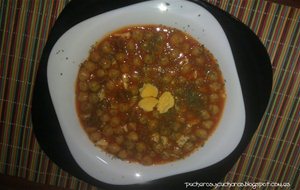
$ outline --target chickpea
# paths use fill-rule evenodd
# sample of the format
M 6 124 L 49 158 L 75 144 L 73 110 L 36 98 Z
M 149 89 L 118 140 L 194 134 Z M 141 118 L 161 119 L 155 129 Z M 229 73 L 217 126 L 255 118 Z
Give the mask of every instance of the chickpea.
M 167 84 L 169 84 L 172 80 L 172 76 L 168 74 L 163 77 L 163 82 Z
M 175 122 L 172 127 L 173 127 L 173 130 L 177 132 L 178 131 L 180 130 L 181 126 L 181 125 L 179 122 Z
M 165 34 L 160 32 L 161 33 L 157 33 L 159 34 L 156 36 L 157 43 L 158 42 L 160 43 L 166 39 L 166 35 Z
M 122 150 L 118 153 L 118 157 L 121 159 L 126 159 L 128 156 L 128 152 L 126 150 Z
M 203 85 L 205 82 L 204 78 L 202 77 L 198 77 L 195 81 L 195 83 L 199 86 Z
M 123 134 L 124 132 L 124 128 L 123 128 L 119 126 L 120 127 L 114 127 L 113 132 L 114 130 L 114 134 L 119 135 Z
M 98 102 L 99 100 L 99 99 L 96 93 L 91 93 L 88 98 L 90 103 L 94 104 Z
M 122 62 L 126 61 L 125 60 L 126 56 L 124 53 L 117 53 L 115 57 L 117 61 Z
M 79 117 L 83 120 L 89 120 L 91 117 L 91 113 L 87 113 L 83 114 L 79 114 L 81 115 Z
M 171 156 L 178 158 L 181 157 L 182 153 L 183 153 L 181 149 L 181 148 L 178 147 L 174 147 L 173 151 L 174 155 Z
M 97 69 L 97 65 L 93 62 L 89 61 L 86 61 L 84 64 L 85 68 L 89 71 L 91 72 Z
M 153 109 L 152 114 L 155 119 L 159 119 L 160 118 L 160 114 L 159 111 L 155 110 L 154 111 Z
M 128 104 L 124 103 L 120 103 L 119 108 L 120 111 L 123 112 L 127 112 L 130 108 Z
M 101 117 L 104 113 L 102 109 L 97 109 L 96 111 L 96 115 L 99 117 Z
M 205 121 L 203 121 L 202 124 L 204 128 L 209 129 L 212 127 L 213 123 L 213 121 L 209 120 Z
M 169 58 L 167 56 L 163 56 L 162 58 L 161 56 L 160 63 L 161 65 L 165 66 L 169 64 Z
M 143 39 L 143 35 L 142 31 L 141 31 L 137 29 L 136 29 L 132 31 L 132 38 L 137 42 L 139 42 Z
M 190 120 L 189 119 L 188 124 L 189 126 L 193 126 L 199 124 L 200 122 L 201 121 L 197 118 L 198 119 L 194 118 Z
M 87 91 L 88 89 L 88 85 L 86 81 L 80 81 L 78 84 L 79 90 L 82 91 Z
M 110 106 L 111 110 L 117 110 L 118 108 L 118 103 L 114 102 L 112 102 Z M 110 110 L 109 112 L 111 112 Z
M 218 76 L 216 72 L 212 71 L 208 73 L 208 79 L 212 81 L 216 81 L 218 78 Z
M 120 76 L 120 71 L 115 69 L 110 69 L 108 74 L 109 76 L 110 77 L 114 79 Z
M 139 92 L 139 90 L 137 86 L 135 85 L 133 85 L 129 87 L 129 91 L 130 91 L 132 95 L 137 95 Z
M 200 113 L 200 116 L 205 120 L 210 118 L 210 115 L 208 111 L 204 110 L 203 109 Z
M 132 141 L 137 141 L 139 138 L 137 133 L 133 131 L 131 131 L 127 136 L 128 139 Z
M 187 64 L 183 65 L 183 66 L 181 70 L 182 73 L 185 74 L 189 73 L 192 69 L 192 65 L 190 64 Z
M 138 160 L 142 160 L 143 155 L 142 154 L 138 152 L 138 153 L 135 154 L 135 158 Z
M 146 149 L 146 145 L 142 142 L 138 142 L 136 145 L 136 150 L 139 152 L 144 152 Z
M 120 135 L 121 136 L 117 136 L 115 139 L 116 143 L 120 144 L 121 145 L 124 141 L 124 136 Z
M 218 106 L 216 105 L 211 105 L 210 104 L 209 109 L 212 114 L 213 115 L 214 115 L 218 114 L 220 110 Z
M 147 83 L 151 83 L 152 81 L 151 77 L 149 76 L 145 76 L 144 78 L 144 82 Z M 149 72 L 149 74 L 150 74 L 150 73 Z
M 212 102 L 217 102 L 219 98 L 218 94 L 214 93 L 209 96 L 209 100 Z
M 79 92 L 78 97 L 77 95 L 77 100 L 80 102 L 84 102 L 88 100 L 89 96 L 87 92 Z
M 155 151 L 150 151 L 149 154 L 150 157 L 153 158 L 157 156 L 157 153 L 153 152 Z
M 131 150 L 135 148 L 135 144 L 131 141 L 127 140 L 124 142 L 124 145 L 127 150 Z
M 80 109 L 82 112 L 87 113 L 91 111 L 92 109 L 92 105 L 89 103 L 83 103 L 85 104 L 81 104 Z
M 182 45 L 182 49 L 183 53 L 188 54 L 190 49 L 190 45 L 187 43 L 185 43 Z
M 109 69 L 110 68 L 112 64 L 111 60 L 110 60 L 107 58 L 103 59 L 100 61 L 100 66 L 104 69 Z
M 147 31 L 149 32 L 146 32 L 145 37 L 147 40 L 151 39 L 153 37 L 153 33 L 151 31 Z
M 106 84 L 106 88 L 109 90 L 113 90 L 115 87 L 115 85 L 113 81 L 109 80 Z
M 192 142 L 196 142 L 197 141 L 197 137 L 194 135 L 190 135 L 190 139 L 188 139 Z
M 142 163 L 142 164 L 146 165 L 150 165 L 153 164 L 153 161 L 151 157 L 149 156 L 144 156 L 141 161 Z
M 111 118 L 110 125 L 113 126 L 118 126 L 119 125 L 121 121 L 119 117 L 115 116 Z
M 198 47 L 193 47 L 192 50 L 191 54 L 194 56 L 197 56 L 202 54 L 204 50 L 204 47 L 202 46 Z
M 147 64 L 151 64 L 155 61 L 154 60 L 153 56 L 152 56 L 148 54 L 146 54 L 144 58 L 144 62 Z
M 137 105 L 138 99 L 138 97 L 137 96 L 133 96 L 129 101 L 129 106 L 132 107 L 136 105 Z M 133 109 L 134 109 L 134 108 L 133 107 Z
M 135 49 L 135 44 L 133 40 L 130 40 L 127 44 L 126 46 L 129 51 L 134 51 Z
M 118 144 L 114 143 L 110 144 L 108 146 L 108 151 L 113 154 L 119 153 L 118 152 L 122 149 L 121 148 Z
M 90 140 L 94 142 L 96 142 L 100 140 L 102 136 L 101 133 L 100 133 L 96 131 L 96 132 L 91 133 L 90 136 Z
M 102 69 L 98 69 L 96 72 L 96 76 L 100 78 L 104 77 L 106 74 L 104 70 Z
M 85 81 L 89 79 L 90 75 L 90 73 L 87 69 L 82 67 L 79 72 L 78 77 L 80 81 Z
M 187 120 L 183 117 L 179 117 L 178 116 L 177 121 L 181 123 L 185 123 L 186 121 Z
M 88 82 L 89 89 L 93 92 L 97 92 L 100 88 L 101 87 L 99 83 L 97 81 L 93 80 L 92 80 Z
M 190 127 L 186 127 L 183 132 L 185 134 L 190 135 L 191 131 L 192 133 L 192 128 Z
M 176 49 L 175 49 L 170 52 L 170 56 L 172 59 L 176 59 L 180 57 L 180 52 Z
M 214 82 L 209 85 L 209 86 L 211 90 L 216 92 L 217 91 L 220 89 L 221 89 L 221 84 L 216 82 Z
M 170 40 L 171 44 L 176 46 L 181 45 L 181 44 L 184 40 L 184 36 L 182 36 L 182 35 L 178 33 L 174 33 L 171 37 Z
M 185 77 L 181 76 L 178 78 L 178 82 L 182 84 L 188 81 L 187 80 Z
M 106 126 L 103 130 L 103 134 L 108 137 L 113 135 L 113 129 L 112 128 L 107 126 L 107 128 Z
M 110 117 L 108 114 L 103 114 L 101 117 L 101 121 L 104 122 L 105 122 L 109 121 Z
M 158 125 L 158 122 L 155 120 L 150 120 L 148 125 L 148 129 L 151 131 L 155 131 L 153 130 L 157 129 Z
M 133 60 L 133 65 L 136 66 L 140 66 L 141 64 L 141 59 L 138 57 L 134 57 Z
M 191 151 L 193 148 L 194 144 L 191 142 L 189 141 L 185 143 L 183 147 L 183 150 L 187 152 Z
M 163 146 L 168 146 L 169 144 L 169 139 L 167 137 L 163 136 L 161 136 L 160 140 L 161 140 L 160 144 L 161 142 Z
M 167 128 L 163 127 L 162 129 L 161 127 L 160 134 L 166 136 L 167 136 L 172 132 Z
M 167 160 L 171 157 L 170 156 L 168 153 L 163 153 L 162 158 L 162 159 Z
M 106 42 L 103 42 L 101 46 L 101 50 L 105 53 L 111 53 L 112 49 L 111 45 L 108 41 L 104 41 Z
M 95 127 L 86 127 L 85 130 L 88 134 L 89 132 L 89 134 L 97 131 L 97 128 Z
M 159 133 L 156 132 L 151 135 L 151 140 L 155 142 L 156 143 L 158 143 L 160 139 L 160 137 Z
M 128 125 L 128 130 L 135 131 L 136 129 L 136 123 L 132 122 L 131 121 Z
M 206 60 L 204 56 L 203 55 L 199 55 L 195 60 L 197 64 L 202 65 L 204 65 Z
M 146 116 L 142 115 L 139 120 L 140 123 L 145 125 L 146 124 L 148 120 Z
M 108 143 L 105 139 L 101 139 L 95 143 L 95 145 L 100 147 L 104 149 L 106 149 L 108 145 Z
M 90 60 L 94 62 L 94 63 L 98 63 L 99 62 L 101 57 L 100 57 L 99 53 L 94 50 L 95 51 L 91 52 L 90 56 Z
M 205 139 L 208 137 L 208 134 L 206 130 L 202 129 L 197 129 L 195 133 L 198 138 Z
M 124 73 L 128 73 L 130 70 L 128 65 L 126 64 L 121 64 L 120 67 L 121 72 Z

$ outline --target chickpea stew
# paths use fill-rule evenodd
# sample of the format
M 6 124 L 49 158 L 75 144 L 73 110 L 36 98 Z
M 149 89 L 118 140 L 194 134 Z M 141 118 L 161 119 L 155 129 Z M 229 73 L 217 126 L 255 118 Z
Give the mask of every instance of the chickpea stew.
M 204 46 L 188 34 L 177 29 L 161 25 L 142 25 L 123 28 L 110 34 L 93 46 L 87 59 L 81 64 L 76 83 L 76 103 L 78 116 L 83 127 L 92 142 L 106 152 L 120 159 L 145 165 L 160 164 L 169 162 L 184 158 L 203 145 L 216 128 L 221 118 L 226 98 L 226 94 L 223 76 L 215 58 Z

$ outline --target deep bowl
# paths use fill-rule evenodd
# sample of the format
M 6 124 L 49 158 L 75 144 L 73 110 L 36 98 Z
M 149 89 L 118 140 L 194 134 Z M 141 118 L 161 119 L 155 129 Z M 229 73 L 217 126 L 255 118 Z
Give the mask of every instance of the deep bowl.
M 191 2 L 180 0 L 170 0 L 168 2 L 157 0 L 140 3 L 101 14 L 86 20 L 74 26 L 61 36 L 54 46 L 51 52 L 48 60 L 47 75 L 49 88 L 52 101 L 65 139 L 72 155 L 80 167 L 87 173 L 93 177 L 103 182 L 113 184 L 136 184 L 177 174 L 201 169 L 209 166 L 221 161 L 232 152 L 239 143 L 243 135 L 245 124 L 245 110 L 241 88 L 231 49 L 226 36 L 221 26 L 211 13 L 202 7 Z M 146 166 L 135 163 L 130 163 L 117 159 L 113 159 L 102 150 L 94 146 L 81 126 L 76 112 L 75 97 L 75 84 L 80 64 L 87 58 L 91 46 L 109 33 L 126 26 L 127 25 L 161 24 L 183 30 L 201 42 L 217 59 L 224 78 L 226 81 L 225 85 L 227 97 L 222 118 L 216 130 L 203 147 L 193 153 L 184 159 L 173 162 L 160 165 Z

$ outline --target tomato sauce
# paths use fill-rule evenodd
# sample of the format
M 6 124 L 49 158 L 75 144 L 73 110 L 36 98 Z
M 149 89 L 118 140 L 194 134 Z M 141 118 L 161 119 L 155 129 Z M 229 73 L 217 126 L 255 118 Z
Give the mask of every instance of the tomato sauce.
M 131 26 L 115 31 L 104 38 L 93 46 L 88 57 L 80 66 L 76 83 L 76 103 L 78 116 L 82 125 L 92 142 L 102 150 L 120 159 L 145 165 L 160 164 L 169 162 L 184 158 L 200 147 L 204 145 L 207 140 L 217 127 L 222 115 L 226 98 L 226 94 L 223 76 L 215 58 L 204 46 L 188 34 L 177 29 L 161 25 L 144 25 L 142 26 Z M 142 93 L 145 94 L 150 97 L 142 97 Z M 164 93 L 168 95 L 162 98 Z

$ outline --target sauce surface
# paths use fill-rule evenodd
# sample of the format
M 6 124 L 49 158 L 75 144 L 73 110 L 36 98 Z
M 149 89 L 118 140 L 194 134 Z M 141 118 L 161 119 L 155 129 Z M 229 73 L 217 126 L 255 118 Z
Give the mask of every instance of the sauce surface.
M 110 34 L 93 46 L 87 59 L 81 64 L 76 83 L 76 103 L 78 116 L 83 127 L 92 142 L 106 152 L 118 158 L 132 162 L 137 162 L 145 165 L 160 164 L 184 158 L 203 145 L 216 128 L 221 118 L 226 98 L 225 86 L 223 77 L 215 58 L 206 48 L 191 36 L 177 29 L 161 25 L 146 25 L 142 26 L 132 26 L 121 29 Z

